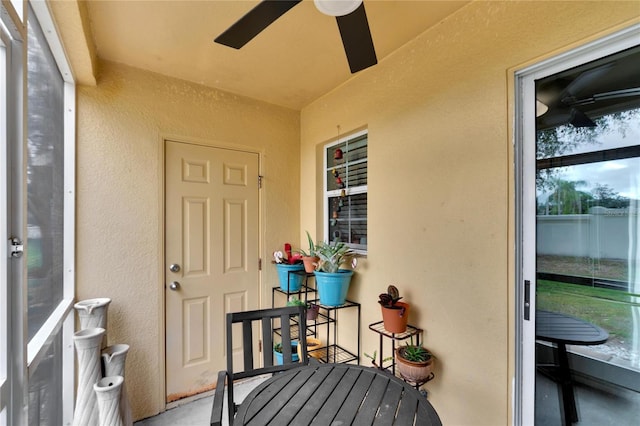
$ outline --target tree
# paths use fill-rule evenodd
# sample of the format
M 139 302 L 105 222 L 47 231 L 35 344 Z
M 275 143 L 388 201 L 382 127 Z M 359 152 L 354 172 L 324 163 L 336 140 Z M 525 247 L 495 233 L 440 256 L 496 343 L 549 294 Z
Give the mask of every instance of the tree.
M 602 137 L 606 134 L 616 133 L 624 139 L 631 126 L 640 120 L 640 108 L 606 115 L 595 119 L 596 127 L 578 127 L 568 124 L 549 129 L 537 130 L 536 153 L 536 159 L 544 159 L 568 155 L 572 153 L 581 146 L 601 144 Z M 551 190 L 554 184 L 553 180 L 558 178 L 561 168 L 549 168 L 538 170 L 536 177 L 536 187 L 540 190 Z

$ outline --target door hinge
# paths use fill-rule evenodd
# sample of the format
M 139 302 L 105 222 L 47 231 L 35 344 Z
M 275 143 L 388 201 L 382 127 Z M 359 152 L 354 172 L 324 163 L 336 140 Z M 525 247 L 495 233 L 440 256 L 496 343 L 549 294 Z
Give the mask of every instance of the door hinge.
M 263 177 L 262 175 L 258 175 L 258 188 L 261 189 L 262 187 Z
M 261 352 L 262 352 L 262 340 L 259 340 L 258 343 L 258 351 Z
M 258 260 L 258 270 L 261 271 L 262 269 L 262 260 L 260 257 Z
M 24 250 L 23 241 L 16 237 L 11 237 L 9 240 L 10 244 L 9 245 L 9 250 L 11 257 L 16 258 L 20 258 L 23 254 Z

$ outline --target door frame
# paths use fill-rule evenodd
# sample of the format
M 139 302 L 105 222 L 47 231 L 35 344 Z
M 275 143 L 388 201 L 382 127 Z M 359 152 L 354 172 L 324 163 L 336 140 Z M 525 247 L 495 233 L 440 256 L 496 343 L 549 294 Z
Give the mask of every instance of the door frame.
M 536 275 L 535 266 L 536 244 L 536 216 L 528 212 L 535 212 L 535 80 L 543 78 L 557 73 L 638 45 L 640 38 L 640 24 L 636 24 L 603 37 L 515 72 L 515 121 L 514 125 L 515 209 L 515 322 L 515 363 L 513 425 L 534 425 L 535 407 L 535 291 Z M 529 281 L 529 319 L 525 320 L 525 281 Z
M 167 403 L 166 398 L 166 300 L 165 284 L 167 280 L 165 264 L 166 228 L 166 216 L 165 212 L 166 192 L 165 184 L 166 174 L 166 142 L 175 142 L 202 146 L 206 147 L 239 151 L 258 155 L 258 170 L 259 176 L 263 176 L 263 152 L 249 146 L 229 144 L 215 141 L 186 137 L 182 135 L 163 134 L 159 136 L 158 151 L 158 160 L 161 165 L 158 188 L 159 210 L 159 235 L 162 242 L 158 248 L 158 274 L 159 278 L 158 287 L 159 297 L 158 338 L 159 369 L 162 373 L 159 379 L 159 384 L 162 390 L 158 396 L 158 406 L 161 412 L 178 405 L 183 404 L 184 400 Z M 264 258 L 263 214 L 264 210 L 262 192 L 259 187 L 258 196 L 258 249 L 260 258 Z M 263 306 L 263 273 L 261 268 L 258 272 L 258 306 Z

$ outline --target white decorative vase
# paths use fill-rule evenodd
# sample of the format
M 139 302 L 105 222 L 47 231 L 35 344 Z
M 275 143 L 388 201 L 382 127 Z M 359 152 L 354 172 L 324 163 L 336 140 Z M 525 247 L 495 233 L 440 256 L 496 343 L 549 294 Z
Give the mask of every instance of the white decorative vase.
M 111 301 L 111 298 L 95 298 L 93 299 L 87 299 L 74 304 L 74 309 L 77 311 L 80 322 L 80 329 L 83 330 L 89 328 L 100 328 L 107 329 L 107 317 L 108 307 Z M 106 333 L 105 333 L 101 347 L 103 348 L 107 345 Z
M 120 412 L 120 402 L 121 392 L 124 381 L 123 376 L 106 376 L 93 385 L 97 400 L 99 415 L 99 426 L 123 426 L 122 418 Z
M 102 340 L 105 332 L 104 328 L 89 328 L 75 333 L 73 338 L 77 354 L 78 368 L 78 385 L 73 422 L 73 426 L 80 426 L 93 425 L 97 424 L 99 418 L 96 397 L 93 387 L 102 377 L 100 357 Z
M 125 344 L 117 344 L 104 348 L 102 351 L 102 361 L 104 368 L 104 376 L 122 376 L 124 381 L 125 373 L 126 356 L 129 350 L 129 345 Z M 129 426 L 133 425 L 131 409 L 126 389 L 126 385 L 123 380 L 120 395 L 120 410 L 123 426 Z

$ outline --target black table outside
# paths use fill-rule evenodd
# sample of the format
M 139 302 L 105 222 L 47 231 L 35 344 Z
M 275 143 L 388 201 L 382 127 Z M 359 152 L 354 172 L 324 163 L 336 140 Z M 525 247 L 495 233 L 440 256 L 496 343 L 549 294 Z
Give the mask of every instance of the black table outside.
M 542 366 L 538 369 L 552 378 L 561 385 L 565 422 L 568 425 L 578 421 L 578 416 L 575 401 L 566 345 L 594 345 L 604 343 L 609 337 L 608 333 L 599 327 L 586 321 L 563 314 L 545 311 L 536 311 L 536 339 L 547 341 L 557 344 L 557 359 L 558 365 L 552 366 Z
M 426 426 L 442 424 L 437 414 L 427 399 L 415 389 L 398 378 L 380 370 L 351 364 L 314 364 L 294 369 L 275 375 L 258 386 L 250 393 L 239 407 L 233 424 L 250 425 L 329 425 L 336 424 L 369 426 L 374 425 L 417 425 Z

